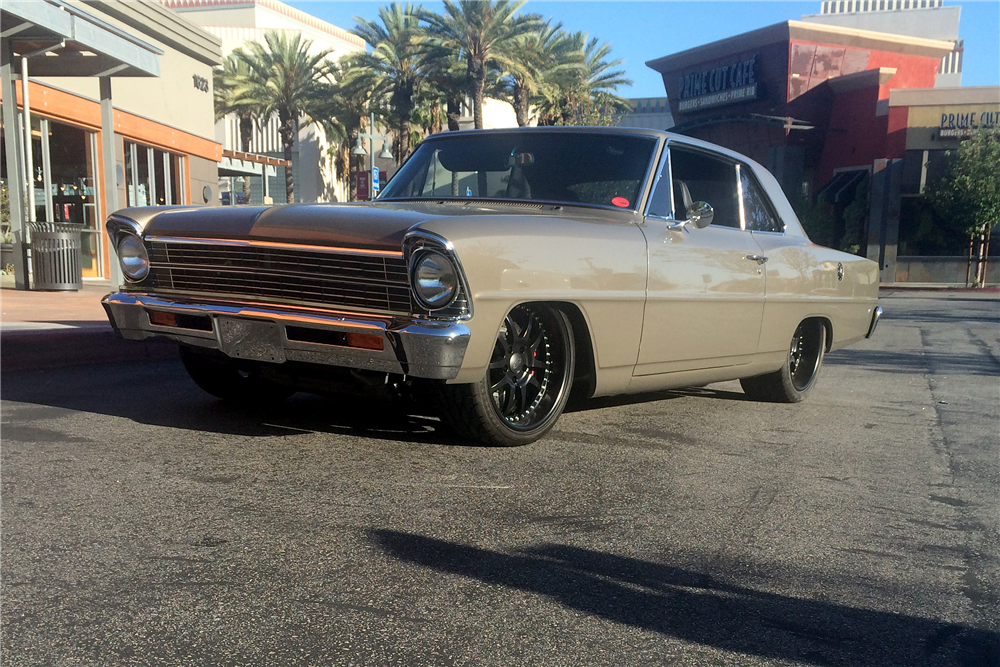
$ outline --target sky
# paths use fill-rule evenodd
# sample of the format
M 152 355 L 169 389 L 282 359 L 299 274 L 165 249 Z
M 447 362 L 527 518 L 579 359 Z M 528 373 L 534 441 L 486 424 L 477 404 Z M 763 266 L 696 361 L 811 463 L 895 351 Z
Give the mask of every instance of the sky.
M 572 32 L 581 31 L 612 45 L 612 57 L 624 61 L 621 67 L 634 84 L 631 88 L 619 88 L 618 93 L 625 97 L 659 97 L 665 94 L 661 76 L 644 64 L 650 60 L 786 20 L 797 20 L 803 15 L 820 13 L 820 0 L 751 2 L 745 1 L 669 1 L 663 0 L 629 1 L 529 0 L 522 11 L 535 12 L 562 22 L 565 29 Z M 960 37 L 965 39 L 962 86 L 1000 85 L 1000 3 L 995 0 L 964 0 L 960 2 L 945 1 L 945 6 L 961 5 Z M 322 0 L 285 0 L 288 4 L 349 31 L 355 25 L 354 16 L 376 21 L 379 8 L 389 1 L 353 0 L 349 2 Z M 443 12 L 443 5 L 436 0 L 420 3 L 431 11 Z

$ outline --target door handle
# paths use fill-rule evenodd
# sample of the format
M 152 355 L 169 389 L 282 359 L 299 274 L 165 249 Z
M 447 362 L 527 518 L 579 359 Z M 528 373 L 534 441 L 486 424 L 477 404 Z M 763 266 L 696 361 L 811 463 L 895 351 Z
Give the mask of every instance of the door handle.
M 758 265 L 762 265 L 768 261 L 768 257 L 767 256 L 752 254 L 745 255 L 747 260 L 756 261 Z

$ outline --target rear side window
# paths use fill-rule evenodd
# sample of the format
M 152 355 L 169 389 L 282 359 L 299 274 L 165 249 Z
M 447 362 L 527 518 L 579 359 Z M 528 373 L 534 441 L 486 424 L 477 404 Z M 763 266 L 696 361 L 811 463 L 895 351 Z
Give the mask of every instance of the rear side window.
M 671 148 L 670 155 L 675 217 L 679 219 L 686 219 L 688 207 L 694 202 L 705 201 L 714 208 L 713 226 L 741 227 L 736 163 L 698 151 Z
M 774 211 L 774 207 L 762 188 L 746 167 L 741 167 L 740 174 L 746 229 L 752 231 L 780 233 L 784 231 L 784 225 Z

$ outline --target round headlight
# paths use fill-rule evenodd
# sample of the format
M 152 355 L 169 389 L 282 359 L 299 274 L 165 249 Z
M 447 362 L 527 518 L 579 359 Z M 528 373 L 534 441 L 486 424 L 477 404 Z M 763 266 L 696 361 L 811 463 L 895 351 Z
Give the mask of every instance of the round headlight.
M 450 304 L 458 291 L 458 278 L 454 265 L 446 256 L 438 252 L 429 250 L 423 250 L 417 255 L 412 263 L 411 278 L 414 292 L 419 302 L 430 310 L 443 308 Z
M 149 273 L 149 259 L 142 240 L 133 234 L 123 234 L 118 241 L 117 249 L 118 255 L 123 272 L 131 281 L 142 281 Z

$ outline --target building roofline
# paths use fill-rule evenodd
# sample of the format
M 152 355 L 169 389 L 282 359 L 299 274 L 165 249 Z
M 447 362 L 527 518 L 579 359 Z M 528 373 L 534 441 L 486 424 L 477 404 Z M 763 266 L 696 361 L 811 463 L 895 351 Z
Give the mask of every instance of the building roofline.
M 794 39 L 889 51 L 902 54 L 940 58 L 953 51 L 955 45 L 949 41 L 915 37 L 857 29 L 819 23 L 789 20 L 719 40 L 646 62 L 647 66 L 661 73 L 730 56 L 735 53 L 778 42 Z
M 220 8 L 228 8 L 260 6 L 305 24 L 320 31 L 325 32 L 344 41 L 363 48 L 367 45 L 363 39 L 344 29 L 276 0 L 159 0 L 167 7 L 179 13 Z
M 125 3 L 106 0 L 83 0 L 86 5 L 118 20 L 132 28 L 189 56 L 209 66 L 216 66 L 222 63 L 221 40 L 207 31 L 165 7 L 162 3 L 151 0 L 141 0 Z
M 993 104 L 1000 105 L 1000 86 L 978 86 L 976 87 L 946 87 L 903 89 L 896 89 L 890 90 L 889 107 L 936 106 L 948 106 L 978 104 Z

